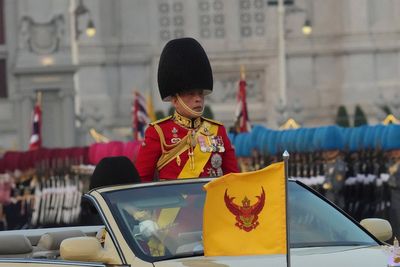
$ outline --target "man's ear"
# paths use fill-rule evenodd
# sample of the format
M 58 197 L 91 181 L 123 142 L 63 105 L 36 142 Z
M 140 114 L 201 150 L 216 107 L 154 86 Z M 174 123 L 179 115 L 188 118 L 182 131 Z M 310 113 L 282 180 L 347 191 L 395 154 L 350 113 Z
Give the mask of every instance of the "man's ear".
M 176 108 L 178 101 L 176 96 L 171 96 L 171 104 Z

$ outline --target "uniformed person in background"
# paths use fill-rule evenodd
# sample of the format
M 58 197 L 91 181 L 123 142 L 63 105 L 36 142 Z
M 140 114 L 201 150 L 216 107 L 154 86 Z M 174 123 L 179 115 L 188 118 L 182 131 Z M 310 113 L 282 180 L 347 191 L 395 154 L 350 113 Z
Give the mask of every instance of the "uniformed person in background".
M 400 171 L 400 125 L 390 125 L 387 129 L 385 149 L 387 150 L 387 154 L 389 162 L 388 167 L 389 179 L 388 183 L 390 188 L 390 198 L 391 202 L 390 209 L 390 221 L 393 231 L 394 236 L 398 238 L 400 235 Z
M 194 38 L 182 38 L 169 41 L 164 48 L 160 57 L 158 72 L 158 84 L 161 97 L 163 101 L 170 101 L 175 109 L 175 114 L 150 124 L 145 133 L 144 141 L 137 157 L 136 166 L 143 182 L 153 181 L 157 170 L 159 179 L 172 179 L 202 177 L 216 177 L 232 172 L 239 172 L 238 166 L 234 151 L 225 128 L 221 123 L 202 117 L 205 104 L 204 97 L 212 92 L 213 86 L 213 76 L 209 60 L 202 46 Z
M 344 207 L 343 190 L 344 183 L 346 171 L 347 171 L 347 167 L 345 161 L 343 160 L 343 156 L 340 150 L 331 150 L 323 152 L 324 168 L 324 172 L 326 187 L 325 186 L 326 193 L 326 197 L 342 208 Z

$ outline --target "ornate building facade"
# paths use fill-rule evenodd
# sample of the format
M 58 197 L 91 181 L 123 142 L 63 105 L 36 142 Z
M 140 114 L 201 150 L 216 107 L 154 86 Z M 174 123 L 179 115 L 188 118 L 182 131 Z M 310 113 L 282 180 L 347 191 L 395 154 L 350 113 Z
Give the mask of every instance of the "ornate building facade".
M 93 128 L 114 139 L 125 140 L 130 138 L 132 90 L 139 90 L 145 95 L 152 95 L 155 109 L 167 112 L 169 105 L 160 101 L 156 80 L 159 55 L 165 43 L 172 38 L 190 36 L 199 40 L 208 52 L 214 73 L 214 92 L 208 99 L 216 119 L 224 122 L 228 127 L 233 124 L 237 89 L 241 66 L 245 66 L 249 114 L 252 121 L 274 128 L 290 116 L 306 127 L 334 123 L 337 107 L 344 104 L 353 115 L 355 105 L 361 105 L 372 123 L 378 121 L 382 115 L 377 107 L 378 100 L 392 104 L 398 100 L 400 84 L 400 41 L 400 1 L 389 0 L 295 0 L 293 5 L 286 7 L 285 28 L 287 106 L 281 106 L 280 97 L 277 35 L 277 7 L 268 0 L 119 0 L 108 1 L 87 0 L 1 0 L 3 39 L 0 33 L 0 69 L 3 85 L 0 90 L 0 149 L 27 149 L 29 140 L 31 115 L 37 91 L 42 92 L 43 126 L 43 145 L 50 147 L 67 147 L 92 143 L 88 131 Z M 81 33 L 90 19 L 94 21 L 98 33 L 91 38 Z M 300 30 L 306 20 L 311 21 L 313 31 L 305 37 Z M 83 4 L 87 8 L 79 13 L 70 12 Z

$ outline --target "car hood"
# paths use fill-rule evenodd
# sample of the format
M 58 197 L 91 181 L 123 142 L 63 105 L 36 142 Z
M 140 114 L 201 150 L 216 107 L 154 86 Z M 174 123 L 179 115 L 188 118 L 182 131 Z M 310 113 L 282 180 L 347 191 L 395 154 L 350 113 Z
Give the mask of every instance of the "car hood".
M 389 253 L 387 247 L 380 246 L 368 247 L 325 247 L 313 248 L 291 249 L 291 266 L 294 267 L 318 266 L 335 267 L 339 266 L 344 267 L 352 267 L 356 266 L 371 267 L 386 267 L 388 262 Z M 191 267 L 198 267 L 213 266 L 217 267 L 228 266 L 240 267 L 255 266 L 276 266 L 274 267 L 286 266 L 286 257 L 283 255 L 262 255 L 258 256 L 222 257 L 199 257 L 183 258 L 153 263 L 157 267 L 176 267 L 180 266 Z

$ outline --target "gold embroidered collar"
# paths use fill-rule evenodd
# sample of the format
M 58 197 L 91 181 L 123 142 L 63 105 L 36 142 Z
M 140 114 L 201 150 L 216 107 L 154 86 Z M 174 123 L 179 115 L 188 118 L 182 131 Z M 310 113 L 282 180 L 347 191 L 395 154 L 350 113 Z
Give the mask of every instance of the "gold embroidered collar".
M 175 111 L 174 115 L 173 116 L 173 120 L 178 124 L 184 127 L 191 129 L 196 129 L 201 125 L 202 119 L 201 117 L 196 118 L 194 119 L 190 119 L 185 117 L 181 115 Z

